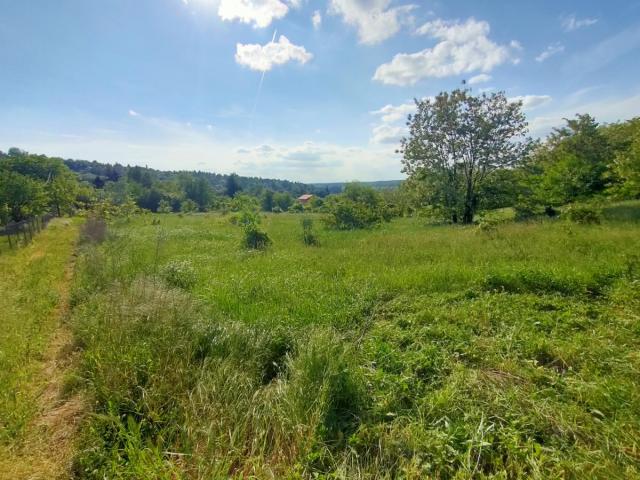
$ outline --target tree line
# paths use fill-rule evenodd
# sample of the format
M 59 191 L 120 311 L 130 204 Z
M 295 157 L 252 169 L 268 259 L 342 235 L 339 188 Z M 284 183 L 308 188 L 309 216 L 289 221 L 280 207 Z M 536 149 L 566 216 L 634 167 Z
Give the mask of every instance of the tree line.
M 144 167 L 62 159 L 30 154 L 15 147 L 0 155 L 0 222 L 18 221 L 50 210 L 59 215 L 100 204 L 159 212 L 230 211 L 300 212 L 304 210 L 325 213 L 327 225 L 340 229 L 362 228 L 378 224 L 395 216 L 424 215 L 449 223 L 472 223 L 480 211 L 512 207 L 520 219 L 543 215 L 553 216 L 564 205 L 602 199 L 640 199 L 640 117 L 617 123 L 601 125 L 588 114 L 576 115 L 557 128 L 544 140 L 533 140 L 528 135 L 528 125 L 520 102 L 510 102 L 503 92 L 475 95 L 470 90 L 458 89 L 451 92 L 443 92 L 434 98 L 416 101 L 416 113 L 407 116 L 408 136 L 401 141 L 402 167 L 408 178 L 398 187 L 378 190 L 364 184 L 348 184 L 338 193 L 336 185 L 316 187 L 295 182 L 201 172 L 164 172 Z M 314 194 L 313 199 L 304 206 L 295 198 L 304 193 Z
M 401 141 L 403 170 L 409 177 L 402 188 L 406 197 L 403 201 L 403 209 L 428 209 L 436 216 L 454 223 L 471 223 L 478 211 L 514 207 L 520 219 L 545 214 L 553 216 L 560 206 L 599 199 L 640 199 L 640 118 L 600 126 L 590 114 L 580 114 L 565 120 L 565 125 L 555 128 L 546 139 L 533 141 L 528 135 L 528 125 L 520 102 L 510 102 L 503 92 L 475 96 L 468 90 L 459 89 L 439 94 L 434 99 L 416 100 L 416 113 L 408 116 L 409 135 Z

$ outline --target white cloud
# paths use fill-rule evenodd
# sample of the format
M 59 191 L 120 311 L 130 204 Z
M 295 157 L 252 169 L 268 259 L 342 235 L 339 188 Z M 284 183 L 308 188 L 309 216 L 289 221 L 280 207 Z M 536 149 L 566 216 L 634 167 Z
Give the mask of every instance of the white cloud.
M 257 28 L 269 27 L 273 20 L 281 18 L 287 15 L 289 9 L 287 5 L 279 0 L 221 0 L 218 9 L 218 14 L 222 20 L 229 21 L 237 20 L 243 23 L 252 24 Z M 290 2 L 294 8 L 296 3 Z
M 565 51 L 565 46 L 559 43 L 555 43 L 550 45 L 534 59 L 538 62 L 544 62 L 549 58 L 557 54 L 561 53 Z
M 562 19 L 562 25 L 563 29 L 567 32 L 571 32 L 582 28 L 591 26 L 597 23 L 599 19 L 593 18 L 585 18 L 581 19 L 577 18 L 575 14 L 572 14 Z
M 381 121 L 388 123 L 395 122 L 401 120 L 406 120 L 407 116 L 412 113 L 415 113 L 416 109 L 416 104 L 412 102 L 395 106 L 390 104 L 387 105 L 378 110 L 370 112 L 373 115 L 377 115 L 381 116 Z
M 237 63 L 248 67 L 253 70 L 263 71 L 270 71 L 274 66 L 286 64 L 291 61 L 296 61 L 302 64 L 306 63 L 313 58 L 312 54 L 306 51 L 305 47 L 292 44 L 284 35 L 281 35 L 278 41 L 272 41 L 264 45 L 254 44 L 237 44 L 235 58 Z
M 491 76 L 487 74 L 481 74 L 471 77 L 468 82 L 470 85 L 474 85 L 482 83 L 486 83 L 492 79 L 492 76 Z
M 525 95 L 523 96 L 518 96 L 510 97 L 508 101 L 514 102 L 521 101 L 523 106 L 523 109 L 527 110 L 531 110 L 542 106 L 551 102 L 552 101 L 552 97 L 548 95 Z
M 395 35 L 400 29 L 402 25 L 412 21 L 410 13 L 417 5 L 405 5 L 389 8 L 392 0 L 330 0 L 328 13 L 342 16 L 345 23 L 357 28 L 359 41 L 364 44 L 377 44 Z
M 374 127 L 372 131 L 372 135 L 370 141 L 375 144 L 399 144 L 402 138 L 407 135 L 407 128 L 399 125 L 381 124 Z
M 314 29 L 318 30 L 321 26 L 322 22 L 322 16 L 321 11 L 317 10 L 313 12 L 312 18 L 312 22 Z
M 388 104 L 378 110 L 370 112 L 373 115 L 379 116 L 380 123 L 373 127 L 370 142 L 374 144 L 398 144 L 401 138 L 407 135 L 408 131 L 406 123 L 408 115 L 416 112 L 417 108 L 415 102 L 411 102 L 398 105 L 394 105 Z
M 411 54 L 402 53 L 395 55 L 391 62 L 379 66 L 373 78 L 381 83 L 401 86 L 412 85 L 425 78 L 433 77 L 440 78 L 479 71 L 486 74 L 498 66 L 508 61 L 518 63 L 517 53 L 521 48 L 520 44 L 514 41 L 507 45 L 498 45 L 489 39 L 490 27 L 488 23 L 471 18 L 464 22 L 452 22 L 440 20 L 428 22 L 419 28 L 416 33 L 429 36 L 439 40 L 436 46 Z
M 140 114 L 134 110 L 130 109 L 128 112 L 129 116 L 136 117 L 138 117 Z
M 265 144 L 254 147 L 245 147 L 236 149 L 237 159 L 237 171 L 247 175 L 269 177 L 281 177 L 306 181 L 324 181 L 367 180 L 383 178 L 401 178 L 399 159 L 386 148 L 380 149 L 371 147 L 366 149 L 356 147 L 306 141 L 301 144 L 287 145 L 279 145 Z

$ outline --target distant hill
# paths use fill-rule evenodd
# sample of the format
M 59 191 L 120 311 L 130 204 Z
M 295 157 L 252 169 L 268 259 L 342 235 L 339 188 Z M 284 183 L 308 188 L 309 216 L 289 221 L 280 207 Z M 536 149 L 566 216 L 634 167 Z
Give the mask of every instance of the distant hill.
M 216 192 L 223 192 L 230 175 L 199 171 L 163 171 L 150 168 L 125 166 L 118 164 L 108 164 L 92 161 L 67 159 L 63 162 L 84 180 L 94 182 L 97 177 L 105 181 L 114 181 L 126 175 L 129 170 L 137 170 L 149 175 L 153 178 L 160 181 L 168 181 L 176 179 L 182 176 L 190 176 L 198 178 L 204 178 Z M 294 182 L 286 180 L 255 177 L 236 176 L 242 191 L 252 194 L 258 193 L 265 189 L 277 192 L 287 192 L 297 196 L 306 193 L 321 195 L 326 191 L 300 182 Z
M 328 183 L 314 183 L 310 185 L 315 188 L 315 189 L 331 193 L 340 193 L 349 182 L 330 182 Z M 383 181 L 359 182 L 360 183 L 371 187 L 377 189 L 381 190 L 395 188 L 399 186 L 404 180 L 385 180 Z
M 84 180 L 94 182 L 98 176 L 105 181 L 114 181 L 121 177 L 126 175 L 128 171 L 134 169 L 143 171 L 160 181 L 169 181 L 187 175 L 206 179 L 213 189 L 218 192 L 223 192 L 230 175 L 199 171 L 163 171 L 150 168 L 125 166 L 120 164 L 109 164 L 93 161 L 68 159 L 63 162 Z M 297 196 L 307 193 L 323 196 L 335 193 L 340 193 L 348 182 L 312 183 L 308 184 L 286 180 L 255 177 L 237 176 L 238 182 L 243 191 L 254 195 L 264 190 L 271 190 L 277 192 L 287 192 L 293 195 Z M 377 189 L 388 189 L 398 187 L 403 180 L 384 180 L 386 181 L 359 182 Z

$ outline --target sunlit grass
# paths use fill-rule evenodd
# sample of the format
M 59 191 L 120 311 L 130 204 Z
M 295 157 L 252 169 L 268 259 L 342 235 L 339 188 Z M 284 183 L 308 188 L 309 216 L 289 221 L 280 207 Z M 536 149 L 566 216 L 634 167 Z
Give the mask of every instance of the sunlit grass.
M 640 429 L 640 366 L 638 222 L 624 220 L 589 227 L 554 221 L 501 225 L 487 232 L 474 227 L 428 227 L 417 219 L 401 219 L 372 230 L 337 232 L 316 227 L 321 247 L 304 245 L 300 215 L 267 215 L 260 225 L 274 241 L 264 253 L 241 248 L 242 231 L 219 214 L 141 216 L 111 227 L 111 238 L 101 247 L 87 247 L 74 291 L 76 336 L 86 355 L 79 380 L 95 398 L 98 417 L 85 429 L 85 448 L 76 465 L 82 476 L 219 478 L 238 476 L 306 478 L 330 473 L 337 478 L 462 478 L 497 475 L 540 478 L 558 477 L 637 476 Z M 177 282 L 187 290 L 171 290 L 161 279 L 168 263 L 195 274 L 196 282 Z
M 19 249 L 1 251 L 0 257 L 0 341 L 0 442 L 5 443 L 13 441 L 18 437 L 33 414 L 36 404 L 37 385 L 32 384 L 51 334 L 58 321 L 54 311 L 59 299 L 59 288 L 78 233 L 78 222 L 60 219 L 53 222 L 35 238 L 33 242 Z

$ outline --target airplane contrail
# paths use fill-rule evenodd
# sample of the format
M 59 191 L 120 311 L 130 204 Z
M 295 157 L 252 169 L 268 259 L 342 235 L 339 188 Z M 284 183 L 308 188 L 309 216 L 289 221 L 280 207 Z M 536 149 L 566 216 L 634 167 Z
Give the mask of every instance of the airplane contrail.
M 250 130 L 252 130 L 253 124 L 253 120 L 261 92 L 264 80 L 266 74 L 266 70 L 263 70 L 259 84 L 254 104 L 251 114 L 250 119 Z M 276 35 L 277 33 L 277 29 L 275 29 L 272 38 L 271 43 L 275 42 Z

